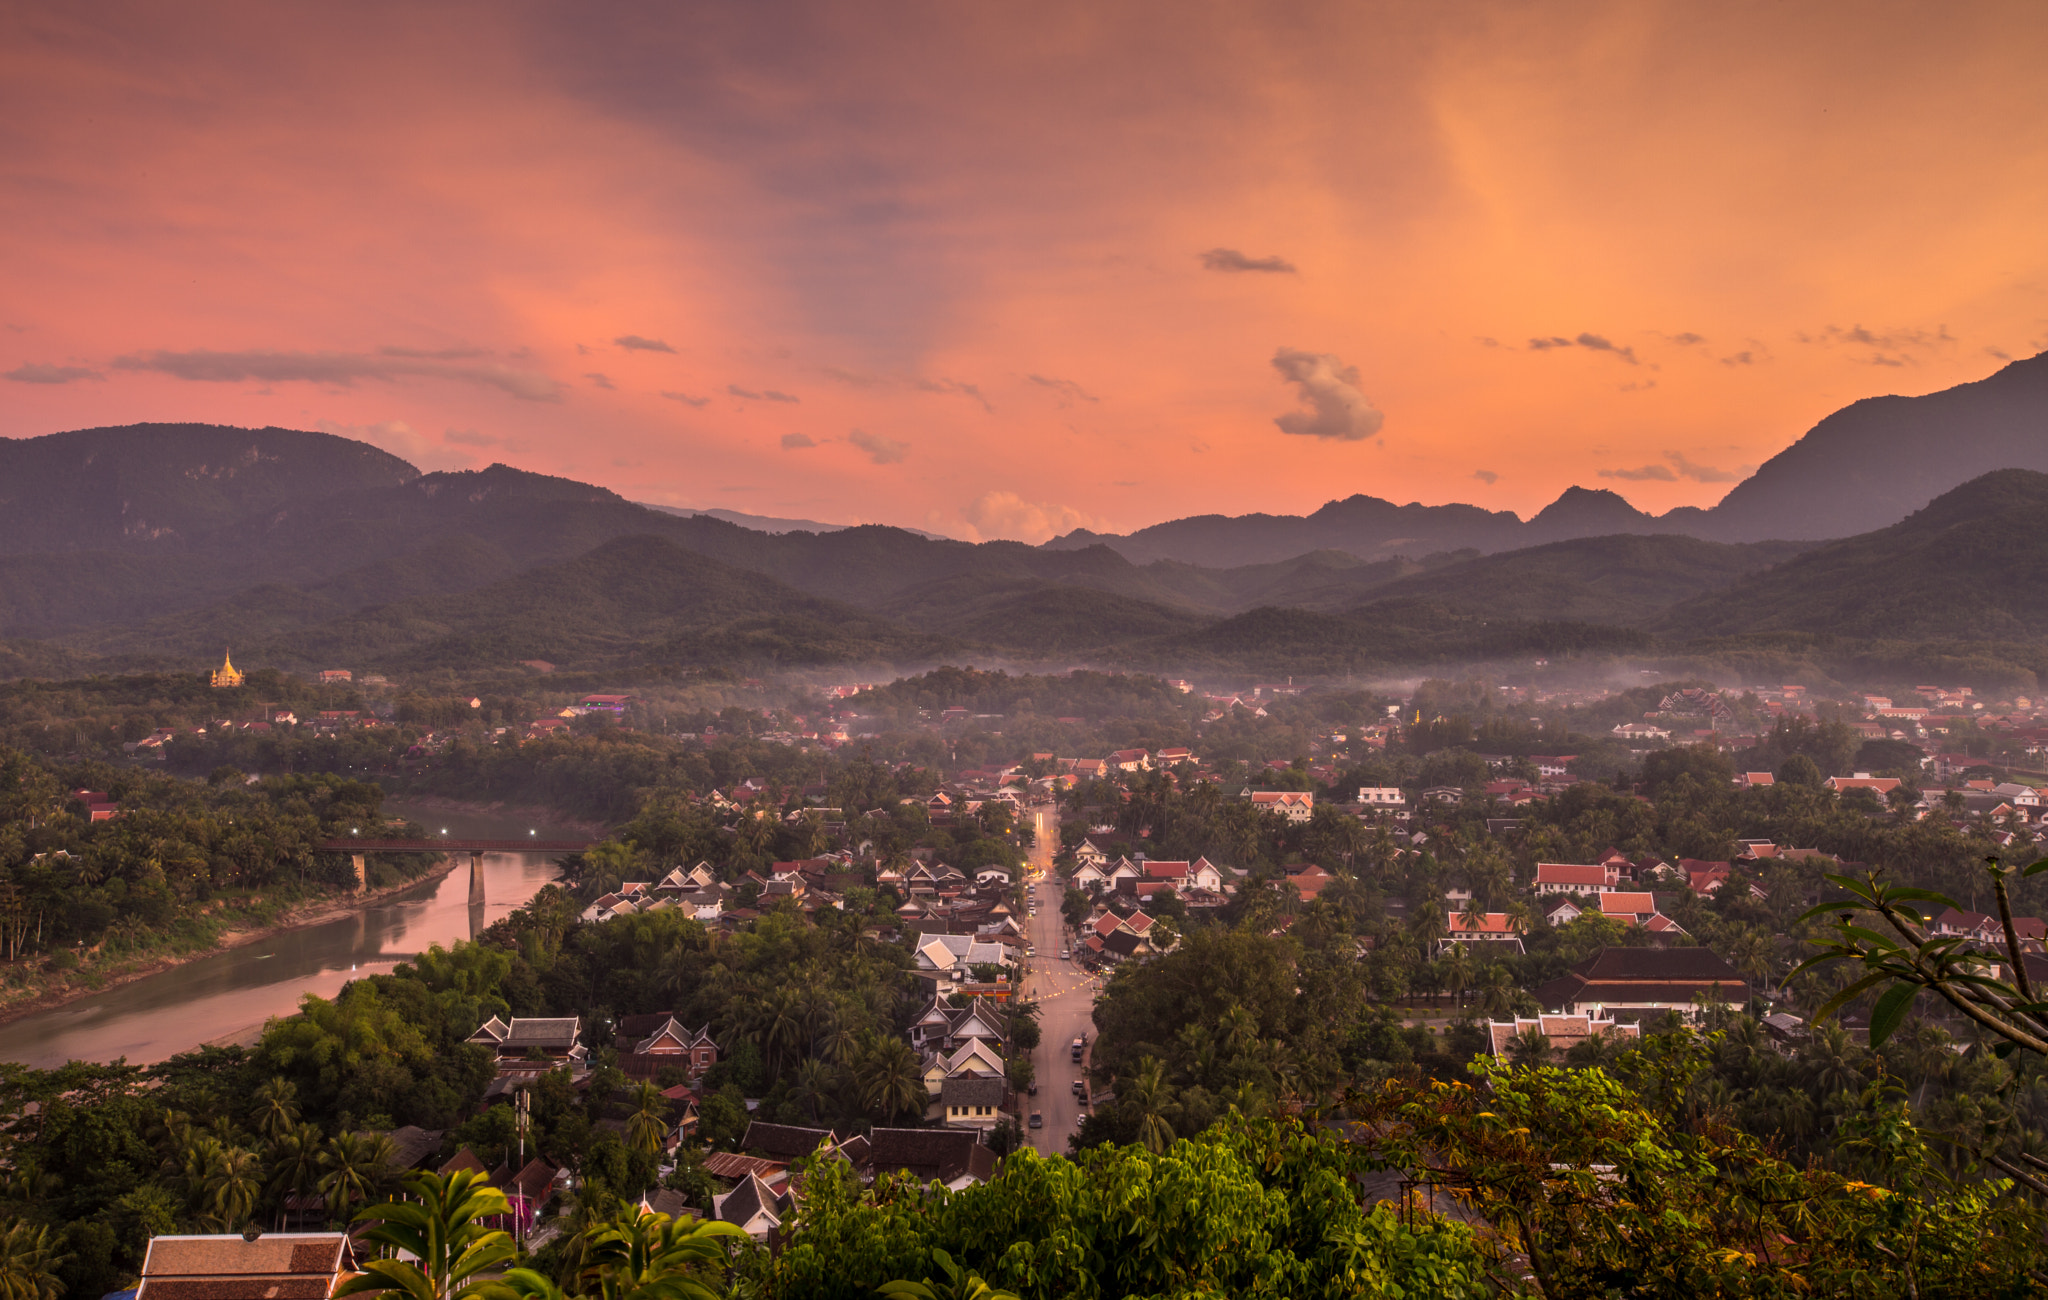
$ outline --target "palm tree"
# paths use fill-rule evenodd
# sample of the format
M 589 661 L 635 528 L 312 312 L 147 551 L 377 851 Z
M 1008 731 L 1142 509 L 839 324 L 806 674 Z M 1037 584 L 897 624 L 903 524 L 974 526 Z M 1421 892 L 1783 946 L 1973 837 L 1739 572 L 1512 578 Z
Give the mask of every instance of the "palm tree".
M 653 1083 L 642 1081 L 632 1089 L 630 1097 L 631 1110 L 627 1122 L 627 1134 L 629 1146 L 650 1154 L 659 1150 L 669 1130 L 669 1101 Z
M 254 1105 L 253 1120 L 259 1132 L 266 1137 L 274 1140 L 297 1124 L 299 1117 L 296 1084 L 281 1077 L 274 1077 L 256 1088 L 253 1095 Z
M 1629 1049 L 1633 1041 L 1608 1032 L 1597 1032 L 1589 1034 L 1566 1053 L 1566 1064 L 1574 1067 L 1607 1066 Z
M 223 1231 L 232 1231 L 247 1220 L 254 1209 L 261 1187 L 261 1164 L 255 1152 L 239 1147 L 221 1147 L 197 1190 L 206 1211 L 202 1218 Z
M 226 1149 L 217 1137 L 202 1133 L 191 1133 L 188 1137 L 180 1156 L 172 1167 L 171 1182 L 185 1194 L 188 1210 L 196 1217 L 206 1221 L 211 1218 L 207 1189 L 220 1178 L 220 1170 L 226 1159 Z
M 75 856 L 73 868 L 77 880 L 80 884 L 88 886 L 96 885 L 106 878 L 106 866 L 97 852 L 90 852 Z
M 1463 908 L 1462 913 L 1467 928 L 1476 933 L 1483 929 L 1487 915 L 1485 902 L 1480 893 L 1475 889 Z
M 360 1235 L 363 1240 L 412 1257 L 408 1259 L 373 1259 L 361 1265 L 362 1273 L 342 1283 L 334 1294 L 336 1300 L 352 1295 L 399 1292 L 408 1300 L 450 1300 L 479 1295 L 495 1284 L 482 1276 L 516 1256 L 516 1248 L 507 1233 L 485 1228 L 478 1219 L 511 1213 L 510 1201 L 481 1174 L 464 1170 L 448 1175 L 420 1174 L 406 1180 L 402 1187 L 410 1200 L 371 1205 L 355 1215 L 354 1222 L 377 1224 Z
M 719 1294 L 699 1279 L 727 1265 L 726 1242 L 750 1240 L 737 1225 L 716 1221 L 672 1220 L 666 1215 L 642 1212 L 598 1226 L 585 1237 L 585 1279 L 598 1282 L 597 1295 L 603 1300 L 716 1300 Z
M 803 1019 L 803 994 L 796 988 L 785 984 L 771 993 L 763 1003 L 759 1034 L 762 1052 L 772 1074 L 779 1074 L 781 1066 L 786 1063 L 786 1054 L 796 1050 L 805 1039 Z
M 1440 903 L 1434 898 L 1425 898 L 1414 910 L 1409 923 L 1410 934 L 1426 960 L 1432 947 L 1444 934 L 1444 914 Z
M 1504 1018 L 1513 1014 L 1516 989 L 1511 976 L 1504 964 L 1494 962 L 1481 969 L 1475 982 L 1481 1009 L 1491 1018 Z
M 818 1103 L 830 1096 L 837 1086 L 837 1070 L 824 1060 L 813 1057 L 805 1060 L 798 1066 L 790 1091 L 791 1099 L 805 1105 L 814 1123 L 819 1119 Z
M 1508 919 L 1509 926 L 1516 934 L 1526 934 L 1533 922 L 1535 912 L 1529 901 L 1521 898 L 1514 898 L 1503 905 L 1503 912 Z
M 323 1135 L 315 1125 L 300 1124 L 272 1140 L 269 1149 L 270 1174 L 266 1190 L 278 1201 L 281 1227 L 285 1198 L 289 1196 L 304 1197 L 314 1191 L 320 1181 Z
M 1763 995 L 1775 964 L 1775 945 L 1769 936 L 1758 927 L 1745 927 L 1732 936 L 1727 946 L 1727 955 L 1731 964 L 1753 981 L 1759 995 Z
M 1442 980 L 1453 996 L 1456 1005 L 1462 1006 L 1464 993 L 1471 987 L 1474 971 L 1474 967 L 1468 944 L 1456 944 L 1441 963 Z
M 1914 1103 L 1916 1109 L 1924 1106 L 1927 1088 L 1931 1083 L 1946 1082 L 1960 1061 L 1952 1049 L 1950 1035 L 1939 1027 L 1925 1021 L 1916 1021 L 1908 1030 L 1895 1036 L 1889 1053 L 1896 1056 L 1903 1074 L 1908 1078 L 1917 1080 Z
M 318 1182 L 318 1188 L 325 1195 L 331 1216 L 344 1219 L 355 1201 L 369 1199 L 387 1177 L 393 1149 L 389 1138 L 382 1135 L 337 1134 L 321 1153 L 320 1163 L 325 1172 Z
M 1129 1106 L 1139 1117 L 1139 1139 L 1147 1150 L 1157 1154 L 1166 1150 L 1175 1139 L 1174 1129 L 1165 1115 L 1176 1108 L 1171 1099 L 1171 1089 L 1165 1080 L 1163 1063 L 1156 1057 L 1148 1055 L 1141 1059 L 1136 1076 L 1120 1081 L 1118 1089 L 1119 1101 Z
M 1232 1006 L 1219 1017 L 1218 1023 L 1224 1050 L 1232 1057 L 1240 1057 L 1248 1053 L 1260 1040 L 1259 1026 L 1255 1015 L 1241 1003 Z
M 1230 1094 L 1229 1105 L 1247 1118 L 1259 1118 L 1264 1116 L 1270 1108 L 1270 1099 L 1260 1087 L 1248 1078 L 1240 1081 L 1236 1089 Z
M 66 1288 L 56 1272 L 71 1256 L 59 1252 L 57 1240 L 52 1240 L 49 1226 L 32 1227 L 26 1223 L 16 1221 L 0 1232 L 0 1300 L 58 1300 Z
M 1817 1094 L 1826 1096 L 1839 1092 L 1853 1092 L 1861 1088 L 1864 1082 L 1859 1051 L 1847 1031 L 1837 1024 L 1829 1023 L 1818 1027 L 1807 1042 L 1804 1062 L 1812 1086 Z
M 864 1050 L 858 1068 L 859 1088 L 862 1104 L 881 1114 L 886 1121 L 915 1108 L 925 1093 L 918 1056 L 908 1043 L 896 1038 L 875 1035 Z
M 1507 1043 L 1507 1053 L 1512 1064 L 1529 1067 L 1546 1064 L 1550 1058 L 1551 1044 L 1547 1036 L 1533 1026 L 1517 1033 Z
M 845 1065 L 855 1058 L 861 1040 L 855 1028 L 857 1021 L 846 1007 L 835 1010 L 824 1031 L 814 1045 L 816 1055 L 837 1065 Z

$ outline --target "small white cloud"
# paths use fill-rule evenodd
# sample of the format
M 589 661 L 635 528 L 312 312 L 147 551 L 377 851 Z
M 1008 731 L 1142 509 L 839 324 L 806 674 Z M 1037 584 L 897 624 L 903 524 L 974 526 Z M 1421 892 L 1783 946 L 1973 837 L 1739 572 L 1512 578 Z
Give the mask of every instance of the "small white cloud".
M 849 432 L 847 440 L 867 454 L 873 464 L 882 465 L 900 463 L 906 458 L 911 446 L 907 443 L 858 429 L 854 429 Z
M 1298 268 L 1286 259 L 1276 255 L 1254 258 L 1234 249 L 1218 247 L 1202 252 L 1199 256 L 1204 268 L 1208 270 L 1229 273 L 1295 274 Z
M 400 348 L 386 348 L 374 353 L 185 350 L 159 350 L 116 357 L 111 364 L 113 369 L 161 373 L 192 382 L 233 383 L 305 382 L 347 388 L 363 380 L 388 382 L 411 376 L 442 378 L 490 387 L 526 401 L 561 401 L 561 386 L 546 375 L 495 364 L 457 364 L 450 359 L 475 356 L 469 348 L 432 353 Z
M 16 382 L 44 385 L 59 385 L 81 381 L 102 381 L 105 377 L 99 372 L 85 367 L 30 363 L 26 363 L 0 377 Z
M 781 437 L 780 444 L 784 450 L 790 450 L 815 447 L 819 444 L 809 436 L 803 433 L 797 432 L 785 434 Z
M 1484 469 L 1478 469 L 1472 472 L 1472 478 L 1487 485 L 1492 485 L 1498 481 L 1499 476 L 1497 472 Z
M 1667 451 L 1666 457 L 1682 477 L 1701 483 L 1731 483 L 1738 482 L 1745 476 L 1740 473 L 1694 463 L 1678 451 Z
M 369 443 L 402 458 L 423 470 L 467 469 L 476 463 L 473 455 L 452 449 L 453 439 L 436 440 L 418 433 L 403 421 L 393 419 L 354 425 L 321 418 L 312 426 L 322 432 Z
M 1012 539 L 1036 544 L 1078 528 L 1098 528 L 1101 521 L 1068 506 L 1030 502 L 1011 491 L 989 491 L 962 509 L 961 516 L 968 522 L 977 540 Z
M 1027 382 L 1050 390 L 1058 394 L 1062 400 L 1060 404 L 1065 406 L 1076 400 L 1094 403 L 1099 403 L 1100 399 L 1087 391 L 1079 384 L 1070 380 L 1033 373 L 1026 376 Z
M 1359 389 L 1360 377 L 1357 368 L 1345 366 L 1337 356 L 1281 347 L 1270 362 L 1286 381 L 1295 385 L 1306 410 L 1277 416 L 1275 424 L 1283 433 L 1346 441 L 1365 441 L 1380 431 L 1384 418 Z
M 1673 482 L 1677 481 L 1677 476 L 1670 467 L 1660 464 L 1650 464 L 1636 468 L 1602 469 L 1597 471 L 1598 477 L 1630 481 L 1652 481 Z
M 694 407 L 704 407 L 708 402 L 710 397 L 700 397 L 677 391 L 663 390 L 660 394 L 663 398 L 679 402 Z
M 444 430 L 442 443 L 453 446 L 502 449 L 510 451 L 524 450 L 525 444 L 507 435 L 485 433 L 473 428 L 461 430 L 451 427 Z
M 797 403 L 800 399 L 792 395 L 776 390 L 751 390 L 737 385 L 729 384 L 726 390 L 730 395 L 748 400 L 788 403 Z
M 1605 469 L 1597 471 L 1599 477 L 1630 481 L 1676 482 L 1683 479 L 1701 483 L 1736 483 L 1746 476 L 1744 472 L 1726 470 L 1694 462 L 1679 451 L 1667 451 L 1664 458 L 1669 464 L 1651 464 L 1635 468 Z M 1754 467 L 1744 467 L 1745 471 Z
M 613 341 L 616 347 L 631 351 L 648 351 L 673 354 L 676 350 L 663 340 L 628 334 L 617 337 Z
M 1577 347 L 1610 354 L 1630 365 L 1638 364 L 1638 359 L 1632 347 L 1619 346 L 1604 336 L 1589 332 L 1582 332 L 1574 338 L 1559 336 L 1529 338 L 1528 344 L 1529 350 L 1544 351 Z

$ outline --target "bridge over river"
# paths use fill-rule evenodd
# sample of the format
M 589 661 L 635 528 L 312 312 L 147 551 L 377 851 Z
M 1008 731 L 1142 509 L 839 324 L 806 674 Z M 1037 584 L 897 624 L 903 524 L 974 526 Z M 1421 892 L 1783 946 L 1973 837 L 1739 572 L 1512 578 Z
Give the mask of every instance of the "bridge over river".
M 467 884 L 452 873 L 357 906 L 338 898 L 332 910 L 286 932 L 267 933 L 149 976 L 0 1026 L 0 1059 L 47 1069 L 71 1059 L 152 1063 L 208 1043 L 252 1043 L 270 1017 L 293 1014 L 307 994 L 333 999 L 352 980 L 389 971 L 435 944 L 447 947 L 477 936 L 557 878 L 556 860 L 588 848 L 596 837 L 573 824 L 537 819 L 534 813 L 419 805 L 387 798 L 382 812 L 441 833 L 414 840 L 376 840 L 345 834 L 319 847 L 350 856 L 379 852 L 470 853 L 482 868 Z
M 367 884 L 366 856 L 376 853 L 468 853 L 470 858 L 469 885 L 469 903 L 477 906 L 486 902 L 482 861 L 485 854 L 519 854 L 551 857 L 586 852 L 596 841 L 588 839 L 542 839 L 535 836 L 507 839 L 444 835 L 421 839 L 376 839 L 351 836 L 321 842 L 317 847 L 322 852 L 346 853 L 352 860 L 359 890 Z

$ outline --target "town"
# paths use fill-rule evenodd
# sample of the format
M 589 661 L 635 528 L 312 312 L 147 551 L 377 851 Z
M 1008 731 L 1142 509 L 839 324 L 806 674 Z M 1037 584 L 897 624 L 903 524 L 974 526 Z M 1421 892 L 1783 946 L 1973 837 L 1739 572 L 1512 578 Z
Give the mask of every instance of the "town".
M 562 877 L 488 929 L 273 1020 L 247 1047 L 207 1047 L 157 1066 L 6 1067 L 13 1169 L 56 1168 L 77 1138 L 51 1120 L 83 1086 L 156 1108 L 164 1169 L 69 1193 L 72 1214 L 102 1219 L 147 1189 L 171 1226 L 219 1224 L 227 1235 L 109 1239 L 95 1275 L 113 1283 L 277 1273 L 267 1241 L 319 1242 L 331 1282 L 371 1247 L 343 1229 L 355 1208 L 422 1175 L 471 1177 L 526 1254 L 549 1262 L 607 1216 L 636 1212 L 737 1229 L 764 1262 L 716 1252 L 722 1267 L 772 1276 L 803 1258 L 806 1181 L 835 1166 L 857 1197 L 890 1185 L 997 1186 L 1017 1161 L 1123 1147 L 1159 1157 L 1231 1116 L 1282 1120 L 1336 1105 L 1373 1081 L 1465 1079 L 1487 1058 L 1506 1068 L 1608 1064 L 1656 1037 L 1714 1034 L 1749 1053 L 1710 1064 L 1738 1124 L 1806 1160 L 1844 1149 L 1863 1090 L 1890 1076 L 1912 1087 L 1923 1124 L 1991 1103 L 1995 1076 L 1933 1016 L 1900 1031 L 1915 1055 L 1878 1055 L 1825 1013 L 1847 976 L 1801 965 L 1819 932 L 1799 918 L 1876 861 L 1960 901 L 1929 916 L 1929 940 L 2048 969 L 2046 908 L 2027 884 L 1987 911 L 1970 863 L 2035 843 L 2047 721 L 2029 701 L 1923 686 L 1906 707 L 1882 696 L 1694 685 L 1542 690 L 1428 680 L 1399 697 L 1286 683 L 1207 691 L 1186 680 L 941 671 L 888 684 L 788 688 L 788 703 L 680 717 L 658 696 L 584 692 L 521 724 L 511 709 L 441 727 L 412 720 L 482 699 L 312 710 L 242 705 L 251 685 L 228 660 L 189 725 L 162 725 L 98 760 L 16 757 L 25 795 L 9 813 L 41 867 L 9 882 L 8 980 L 17 985 L 84 945 L 88 969 L 118 952 L 61 903 L 139 822 L 161 837 L 171 773 L 212 771 L 207 787 L 237 800 L 304 796 L 306 779 L 259 775 L 267 764 L 368 769 L 417 784 L 627 759 L 668 771 L 621 824 L 560 857 Z M 462 849 L 379 813 L 374 785 L 333 785 L 312 861 L 347 854 L 344 891 Z M 225 901 L 238 890 L 195 842 L 202 873 L 168 894 Z M 331 671 L 296 687 L 270 674 L 265 692 L 398 689 Z M 1102 737 L 1094 754 L 1029 748 L 1061 732 Z M 1076 713 L 988 707 L 1027 694 Z
M 2039 126 L 2048 25 L 2038 3 L 1722 5 L 1289 0 L 1286 4 L 163 5 L 15 0 L 0 24 L 0 1300 L 2019 1300 L 2048 1290 L 2048 255 Z

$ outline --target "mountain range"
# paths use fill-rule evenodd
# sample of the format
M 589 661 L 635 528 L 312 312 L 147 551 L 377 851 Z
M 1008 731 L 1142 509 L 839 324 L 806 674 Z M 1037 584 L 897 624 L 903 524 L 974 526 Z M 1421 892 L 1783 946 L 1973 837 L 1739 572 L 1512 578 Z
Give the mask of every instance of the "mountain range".
M 649 509 L 687 518 L 701 516 L 717 519 L 756 531 L 778 534 L 792 532 L 830 533 L 859 525 L 833 524 L 808 519 L 757 515 L 722 508 L 696 509 L 640 502 Z M 902 528 L 916 535 L 941 541 L 941 535 L 914 529 Z
M 238 662 L 476 676 L 532 659 L 609 672 L 635 666 L 901 664 L 993 655 L 1040 663 L 1317 674 L 1578 654 L 1696 656 L 1773 671 L 1852 661 L 1909 674 L 1928 663 L 2024 682 L 2048 664 L 2048 548 L 2026 528 L 2048 502 L 2048 358 L 2038 357 L 1944 394 L 1858 403 L 1827 419 L 1712 510 L 1642 516 L 1614 494 L 1574 490 L 1528 521 L 1467 506 L 1402 506 L 1357 496 L 1307 516 L 1182 519 L 1123 537 L 970 544 L 882 526 L 792 527 L 806 522 L 642 506 L 604 488 L 497 465 L 475 472 L 425 473 L 371 446 L 318 432 L 166 424 L 83 430 L 0 443 L 0 676 L 199 665 L 233 645 Z
M 1364 558 L 1473 548 L 1488 553 L 1583 537 L 1619 534 L 1675 534 L 1716 541 L 1824 540 L 1888 527 L 1950 489 L 1997 468 L 2048 470 L 2048 352 L 2008 364 L 1983 380 L 1918 397 L 1886 396 L 1863 399 L 1829 415 L 1785 450 L 1772 457 L 1710 509 L 1683 507 L 1657 517 L 1639 511 L 1613 491 L 1573 487 L 1529 520 L 1468 505 L 1401 505 L 1362 494 L 1330 502 L 1308 516 L 1208 515 L 1172 520 L 1120 536 L 1077 530 L 1046 544 L 1061 549 L 1105 544 L 1139 563 L 1170 557 L 1210 565 L 1281 559 L 1315 549 L 1334 549 Z

